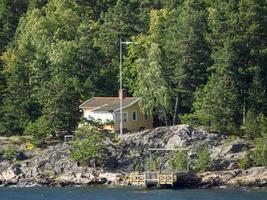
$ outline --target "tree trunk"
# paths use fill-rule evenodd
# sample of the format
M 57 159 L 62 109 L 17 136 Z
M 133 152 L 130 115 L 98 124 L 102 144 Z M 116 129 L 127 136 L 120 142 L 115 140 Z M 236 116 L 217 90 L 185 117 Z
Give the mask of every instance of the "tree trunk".
M 164 111 L 164 115 L 165 125 L 168 126 L 168 122 L 166 113 Z
M 178 114 L 180 110 L 181 104 L 181 94 L 179 93 L 178 92 L 176 97 L 174 111 L 173 117 L 173 121 L 172 124 L 175 125 L 179 122 L 180 124 L 180 119 L 178 118 Z
M 175 105 L 174 109 L 173 120 L 172 124 L 174 125 L 177 123 L 177 119 L 178 109 L 177 111 L 178 107 L 178 95 L 176 95 Z
M 246 119 L 246 106 L 245 97 L 244 97 L 243 101 L 243 105 L 242 108 L 243 106 L 242 111 L 242 123 L 244 126 Z

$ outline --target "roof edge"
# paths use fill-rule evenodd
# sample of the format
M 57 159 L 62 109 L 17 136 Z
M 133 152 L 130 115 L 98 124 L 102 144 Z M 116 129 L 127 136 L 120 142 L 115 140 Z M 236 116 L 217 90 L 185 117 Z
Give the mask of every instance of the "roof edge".
M 97 107 L 91 110 L 92 111 L 97 111 L 97 109 L 107 106 L 109 104 L 104 104 L 104 105 Z
M 92 100 L 96 98 L 100 98 L 98 97 L 91 97 L 91 98 L 87 100 L 78 107 L 81 109 L 88 108 L 87 106 L 83 106 Z M 123 109 L 126 108 L 127 108 L 131 106 L 137 102 L 138 102 L 140 98 L 136 97 L 125 97 L 128 98 L 136 98 L 136 100 L 135 100 L 129 104 L 124 106 Z M 98 109 L 107 105 L 108 104 L 104 104 L 104 105 L 98 107 L 94 107 L 92 111 L 96 111 L 97 113 L 97 109 Z M 120 98 L 118 97 L 99 97 L 102 98 Z M 112 111 L 115 112 L 119 110 L 121 108 L 117 108 Z
M 140 98 L 137 98 L 136 100 L 127 105 L 121 108 L 123 109 L 127 108 L 133 105 L 138 102 Z M 120 110 L 120 108 L 117 108 L 116 110 L 115 108 L 113 112 L 116 112 Z
M 87 100 L 78 107 L 81 108 L 87 108 L 82 106 L 87 103 L 93 99 L 95 97 L 91 97 L 91 98 Z

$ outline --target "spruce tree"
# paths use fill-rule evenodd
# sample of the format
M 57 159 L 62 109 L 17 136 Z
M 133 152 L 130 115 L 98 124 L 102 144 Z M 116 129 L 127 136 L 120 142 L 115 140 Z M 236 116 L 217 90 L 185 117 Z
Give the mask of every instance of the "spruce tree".
M 207 69 L 211 64 L 209 47 L 205 37 L 207 26 L 207 10 L 204 1 L 194 0 L 185 0 L 180 7 L 171 12 L 172 16 L 169 17 L 165 39 L 165 43 L 164 47 L 165 53 L 165 63 L 167 63 L 168 68 L 165 72 L 173 93 L 173 124 L 176 124 L 180 120 L 178 116 L 185 112 L 190 111 L 192 106 L 194 93 L 197 88 L 198 87 L 206 83 L 207 79 Z
M 236 122 L 239 113 L 238 106 L 239 100 L 238 102 L 236 82 L 232 80 L 227 75 L 221 74 L 213 74 L 206 85 L 196 93 L 196 99 L 194 103 L 195 112 L 192 118 L 197 119 L 198 125 L 202 125 L 206 126 L 209 130 L 217 132 L 228 132 L 235 133 L 238 129 L 238 125 Z
M 214 92 L 217 84 L 221 84 L 225 95 L 232 98 L 222 111 L 221 116 L 209 111 L 209 116 L 199 116 L 197 117 L 213 119 L 218 122 L 227 116 L 229 125 L 221 127 L 221 131 L 231 131 L 234 127 L 238 128 L 245 123 L 245 116 L 249 109 L 255 106 L 261 106 L 265 110 L 264 104 L 266 97 L 264 91 L 266 87 L 264 82 L 265 64 L 266 60 L 263 51 L 265 44 L 261 42 L 266 36 L 266 26 L 265 19 L 261 17 L 264 13 L 263 1 L 246 0 L 244 1 L 235 1 L 227 2 L 223 1 L 217 2 L 209 2 L 208 14 L 208 23 L 210 31 L 208 36 L 212 49 L 212 58 L 214 63 L 209 69 L 213 74 L 202 93 L 198 94 L 197 102 L 195 104 L 196 113 L 199 113 L 199 110 L 205 110 L 205 97 L 209 96 L 215 104 L 209 109 L 215 110 L 223 105 L 220 99 L 221 95 L 208 96 Z M 230 88 L 219 80 L 225 80 L 226 76 L 229 83 L 233 83 Z M 216 76 L 218 80 L 211 82 Z M 263 76 L 258 75 L 262 73 Z M 256 95 L 255 98 L 251 96 Z

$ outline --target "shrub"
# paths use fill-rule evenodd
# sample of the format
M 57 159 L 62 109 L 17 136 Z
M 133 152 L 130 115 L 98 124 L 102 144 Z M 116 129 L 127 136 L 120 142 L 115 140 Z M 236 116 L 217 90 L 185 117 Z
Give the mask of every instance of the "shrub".
M 14 158 L 15 158 L 17 151 L 15 147 L 13 146 L 8 146 L 8 147 L 2 150 L 1 152 L 2 156 L 9 160 L 13 159 Z
M 108 158 L 108 150 L 106 145 L 104 142 L 106 137 L 105 136 L 102 131 L 92 126 L 88 125 L 84 125 L 76 130 L 74 134 L 74 139 L 72 143 L 72 159 L 85 165 L 90 165 L 91 160 L 95 160 L 97 164 L 104 164 L 105 162 Z
M 222 144 L 227 145 L 228 145 L 232 142 L 240 139 L 241 138 L 237 135 L 229 135 L 229 136 L 221 141 Z
M 208 145 L 205 145 L 201 147 L 197 152 L 197 161 L 195 167 L 196 170 L 202 172 L 206 171 L 208 167 L 209 159 L 209 154 L 210 156 Z
M 161 165 L 160 167 L 160 165 L 161 161 L 160 163 L 160 158 L 158 157 L 152 156 L 151 158 L 147 158 L 145 161 L 145 169 L 150 170 L 148 171 L 153 171 L 160 170 Z
M 143 163 L 138 161 L 139 162 L 135 162 L 133 166 L 134 171 L 140 171 L 138 172 L 143 171 L 144 171 L 144 167 Z
M 266 136 L 262 138 L 257 138 L 255 141 L 256 146 L 254 151 L 253 154 L 254 161 L 257 166 L 267 166 L 267 145 L 266 140 L 267 142 L 267 138 Z
M 243 128 L 244 130 L 245 136 L 246 136 L 251 139 L 257 138 L 259 137 L 263 137 L 265 133 L 266 135 L 267 133 L 267 118 L 261 113 L 258 115 L 257 115 L 250 111 L 248 111 L 246 115 L 246 120 Z
M 34 122 L 30 122 L 28 123 L 26 128 L 24 132 L 26 133 L 24 134 L 30 135 L 32 136 L 35 144 L 40 144 L 44 143 L 45 139 L 46 139 L 50 136 L 54 134 L 53 126 L 52 125 L 49 120 L 42 116 Z
M 189 124 L 195 127 L 197 127 L 201 126 L 205 127 L 206 130 L 211 131 L 215 131 L 208 125 L 210 125 L 209 121 L 210 121 L 208 117 L 206 117 L 208 116 L 203 114 L 203 115 L 196 113 L 192 113 L 188 114 L 185 114 L 181 116 L 181 120 L 183 124 Z
M 80 124 L 81 126 L 86 125 L 84 126 L 89 125 L 99 129 L 104 129 L 104 125 L 101 120 L 97 120 L 91 117 L 87 118 L 82 117 L 80 120 L 79 124 Z
M 184 152 L 180 151 L 179 151 L 175 153 L 174 153 L 171 158 L 169 162 L 172 169 L 174 170 L 183 171 L 181 170 L 186 170 L 187 168 L 188 161 L 187 160 L 187 156 Z
M 251 154 L 248 150 L 247 152 L 246 150 L 245 155 L 242 159 L 239 160 L 239 164 L 240 168 L 246 170 L 244 169 L 248 169 L 251 165 L 252 163 Z

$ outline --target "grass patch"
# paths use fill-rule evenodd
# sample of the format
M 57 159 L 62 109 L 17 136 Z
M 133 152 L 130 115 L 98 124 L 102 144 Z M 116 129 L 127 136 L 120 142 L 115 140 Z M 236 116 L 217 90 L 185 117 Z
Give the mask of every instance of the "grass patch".
M 31 136 L 12 136 L 8 137 L 0 137 L 0 141 L 6 142 L 14 145 L 20 145 L 26 143 L 32 143 L 33 140 Z
M 242 139 L 239 137 L 241 136 L 235 135 L 232 135 L 228 136 L 225 140 L 224 138 L 221 142 L 221 144 L 227 145 L 234 141 Z
M 10 160 L 14 158 L 15 158 L 17 152 L 18 152 L 16 148 L 13 146 L 7 146 L 7 147 L 1 150 L 0 153 L 1 156 L 8 160 Z

